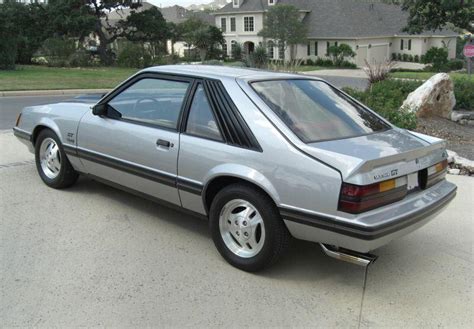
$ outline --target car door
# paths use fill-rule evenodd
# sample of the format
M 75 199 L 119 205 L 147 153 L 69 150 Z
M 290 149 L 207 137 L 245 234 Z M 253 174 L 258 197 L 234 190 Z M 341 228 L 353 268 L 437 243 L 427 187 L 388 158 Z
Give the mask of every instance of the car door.
M 192 79 L 150 74 L 136 76 L 104 99 L 98 104 L 105 105 L 105 115 L 94 115 L 92 111 L 84 116 L 80 123 L 78 133 L 78 146 L 77 151 L 87 172 L 92 175 L 120 185 L 172 203 L 180 205 L 180 199 L 176 188 L 177 162 L 179 147 L 179 137 L 178 126 L 192 83 Z

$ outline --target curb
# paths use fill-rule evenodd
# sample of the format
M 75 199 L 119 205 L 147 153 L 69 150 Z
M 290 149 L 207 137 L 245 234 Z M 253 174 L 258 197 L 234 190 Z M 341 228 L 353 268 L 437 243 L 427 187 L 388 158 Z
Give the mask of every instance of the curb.
M 0 97 L 26 96 L 49 96 L 68 95 L 72 95 L 92 93 L 107 93 L 113 89 L 67 89 L 65 90 L 39 90 L 17 91 L 0 91 Z

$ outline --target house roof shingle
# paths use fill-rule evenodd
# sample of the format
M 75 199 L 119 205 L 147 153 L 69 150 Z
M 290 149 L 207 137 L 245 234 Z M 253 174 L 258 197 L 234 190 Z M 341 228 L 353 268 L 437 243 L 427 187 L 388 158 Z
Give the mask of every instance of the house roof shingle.
M 300 9 L 308 12 L 304 19 L 308 27 L 308 38 L 347 38 L 382 37 L 398 35 L 407 35 L 402 31 L 407 22 L 408 15 L 397 5 L 375 2 L 359 0 L 279 0 L 278 4 L 291 4 Z M 231 2 L 216 12 L 216 14 L 227 13 L 250 12 L 263 12 L 269 9 L 268 0 L 244 0 L 239 8 L 234 8 Z M 436 35 L 441 36 L 457 36 L 455 32 L 448 30 L 427 31 L 421 34 L 423 36 Z

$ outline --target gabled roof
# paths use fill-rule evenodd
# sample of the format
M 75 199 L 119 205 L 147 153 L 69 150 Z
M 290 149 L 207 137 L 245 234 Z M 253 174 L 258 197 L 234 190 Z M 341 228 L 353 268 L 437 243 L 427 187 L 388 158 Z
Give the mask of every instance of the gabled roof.
M 400 6 L 391 4 L 387 4 L 362 0 L 278 0 L 278 4 L 291 4 L 303 11 L 308 11 L 304 19 L 308 27 L 308 38 L 348 38 L 381 37 L 400 35 L 408 35 L 402 31 L 407 22 L 408 14 L 402 10 Z M 242 0 L 240 8 L 236 8 L 230 3 L 216 12 L 217 15 L 224 13 L 253 12 L 263 12 L 269 9 L 268 0 Z M 457 36 L 455 32 L 447 30 L 437 31 L 427 31 L 421 34 L 425 36 L 435 35 L 442 36 Z

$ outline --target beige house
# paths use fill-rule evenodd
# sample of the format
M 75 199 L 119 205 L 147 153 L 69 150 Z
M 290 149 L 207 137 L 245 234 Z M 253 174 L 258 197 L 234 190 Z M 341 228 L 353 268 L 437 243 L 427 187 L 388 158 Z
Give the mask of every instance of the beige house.
M 265 40 L 257 34 L 263 27 L 264 16 L 270 7 L 281 3 L 295 5 L 300 11 L 302 21 L 308 26 L 308 43 L 303 45 L 298 45 L 296 57 L 305 59 L 309 58 L 314 59 L 327 57 L 327 50 L 330 45 L 345 43 L 351 46 L 357 55 L 352 60 L 359 66 L 363 66 L 366 60 L 371 63 L 378 62 L 391 58 L 392 54 L 405 54 L 423 56 L 430 47 L 448 47 L 449 58 L 455 58 L 457 34 L 448 30 L 428 32 L 417 35 L 411 35 L 401 32 L 407 21 L 407 14 L 397 5 L 384 4 L 377 2 L 354 0 L 232 0 L 232 2 L 216 12 L 215 17 L 216 26 L 222 29 L 226 42 L 223 49 L 230 57 L 232 47 L 237 43 L 242 44 L 246 53 L 251 53 L 258 44 L 265 44 L 270 58 L 279 59 L 283 58 L 282 50 L 270 40 Z M 290 58 L 288 52 L 284 58 Z

